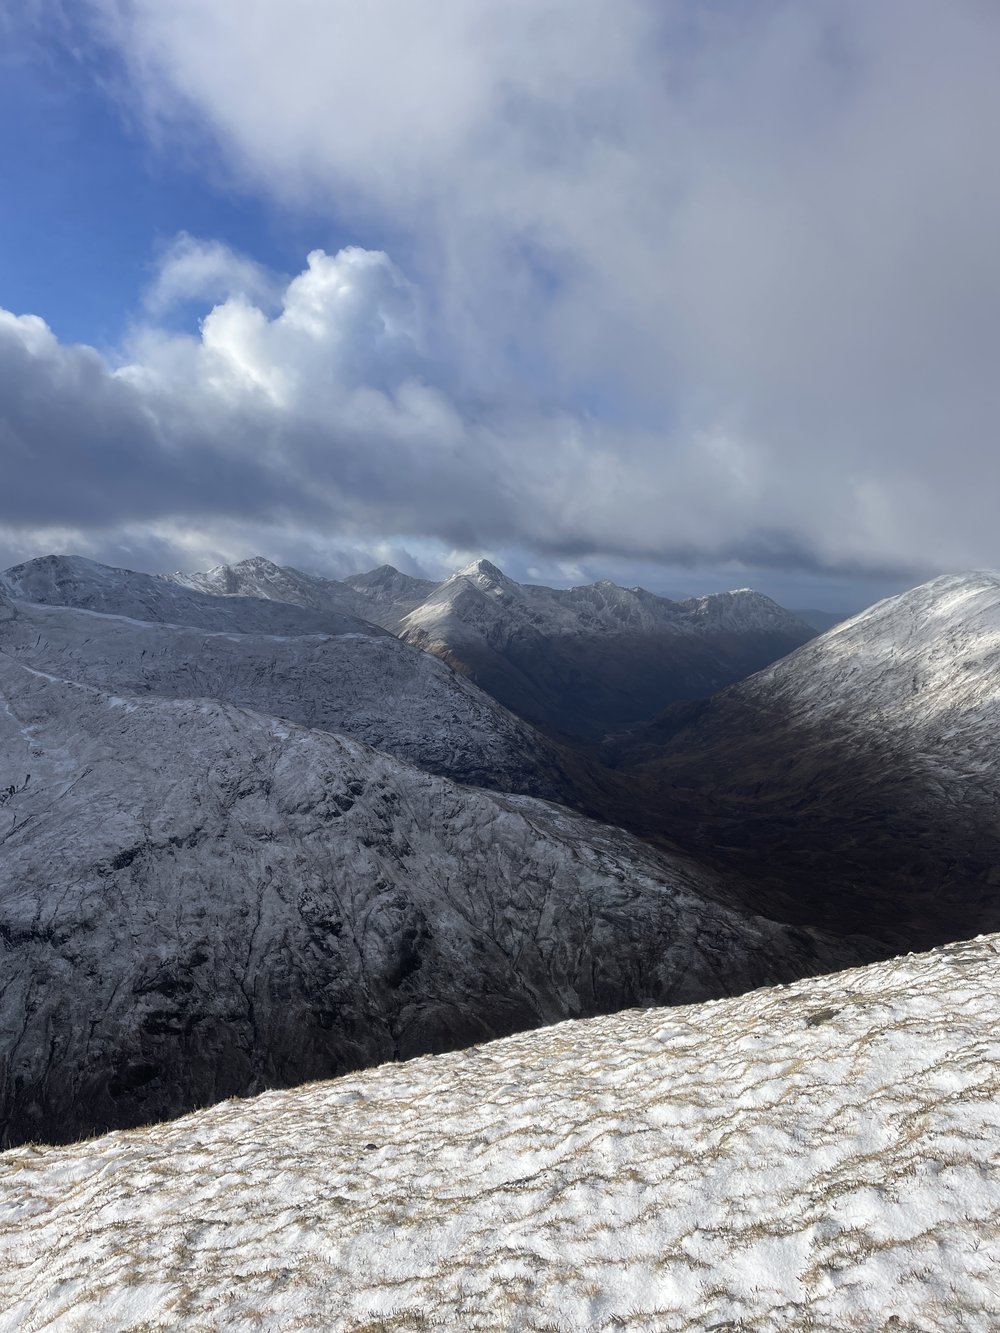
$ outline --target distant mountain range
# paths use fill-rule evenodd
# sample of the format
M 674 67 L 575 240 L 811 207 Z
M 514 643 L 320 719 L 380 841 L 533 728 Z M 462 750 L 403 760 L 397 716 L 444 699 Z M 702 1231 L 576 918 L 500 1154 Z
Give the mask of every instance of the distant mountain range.
M 810 639 L 816 631 L 804 621 L 751 589 L 675 602 L 636 588 L 626 589 L 609 582 L 568 589 L 519 584 L 486 560 L 479 560 L 438 585 L 403 574 L 389 566 L 339 582 L 308 575 L 256 558 L 200 574 L 170 576 L 181 585 L 216 594 L 282 600 L 311 610 L 366 618 L 443 659 L 508 707 L 535 724 L 571 737 L 594 739 L 649 718 L 672 701 L 705 696 L 763 666 Z
M 762 667 L 813 637 L 812 629 L 762 595 L 746 590 L 674 602 L 637 588 L 627 589 L 608 582 L 564 590 L 515 583 L 489 562 L 481 559 L 445 581 L 401 621 L 399 631 L 404 640 L 442 657 L 507 706 L 536 724 L 578 739 L 596 739 L 649 717 L 670 702 L 706 695 Z
M 616 1008 L 713 998 L 1000 927 L 997 730 L 1000 719 L 1000 577 L 987 573 L 940 579 L 841 623 L 821 636 L 750 590 L 677 602 L 607 583 L 564 591 L 517 584 L 483 561 L 434 586 L 386 567 L 339 583 L 256 560 L 195 575 L 150 576 L 69 557 L 45 557 L 0 574 L 0 931 L 6 972 L 0 1003 L 0 1115 L 6 1140 L 66 1137 L 176 1113 L 203 1102 Z M 768 651 L 787 638 L 801 644 L 789 655 L 706 699 L 670 700 Z

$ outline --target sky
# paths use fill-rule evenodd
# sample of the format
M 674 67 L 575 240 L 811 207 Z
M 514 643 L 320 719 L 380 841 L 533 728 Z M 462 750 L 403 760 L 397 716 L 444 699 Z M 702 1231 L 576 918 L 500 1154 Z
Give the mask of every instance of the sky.
M 1000 128 L 1000 6 L 982 0 L 371 0 L 0 0 L 0 563 L 62 550 L 145 570 L 196 569 L 257 554 L 334 577 L 385 562 L 438 578 L 483 553 L 518 578 L 566 585 L 606 577 L 676 595 L 752 585 L 793 606 L 849 611 L 941 572 L 1000 565 L 995 509 L 1000 489 L 1000 183 L 995 149 Z

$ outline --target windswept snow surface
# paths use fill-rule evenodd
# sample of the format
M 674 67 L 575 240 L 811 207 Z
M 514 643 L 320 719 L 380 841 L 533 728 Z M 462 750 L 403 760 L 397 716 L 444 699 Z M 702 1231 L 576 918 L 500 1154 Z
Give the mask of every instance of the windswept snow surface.
M 463 1052 L 398 1064 L 244 1102 L 229 1102 L 181 1120 L 59 1149 L 23 1148 L 0 1155 L 0 1329 L 24 1331 L 222 1329 L 670 1331 L 909 1330 L 913 1333 L 994 1333 L 1000 1322 L 1000 941 L 994 937 L 720 1002 L 567 1023 Z
M 0 942 L 4 953 L 0 1004 L 0 1133 L 7 1142 L 65 1137 L 160 1118 L 230 1095 L 327 1076 L 386 1059 L 452 1047 L 548 1022 L 643 1003 L 690 1002 L 858 961 L 859 949 L 717 906 L 714 879 L 683 858 L 661 856 L 629 836 L 540 801 L 457 786 L 354 742 L 207 700 L 138 699 L 63 681 L 0 653 Z

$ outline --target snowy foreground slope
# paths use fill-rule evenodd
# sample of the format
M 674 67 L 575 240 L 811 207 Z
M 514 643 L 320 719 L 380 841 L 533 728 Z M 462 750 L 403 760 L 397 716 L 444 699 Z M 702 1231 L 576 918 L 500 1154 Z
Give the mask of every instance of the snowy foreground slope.
M 1000 940 L 992 937 L 725 1001 L 680 1009 L 635 1011 L 557 1026 L 458 1053 L 421 1059 L 245 1102 L 230 1102 L 175 1122 L 59 1149 L 23 1148 L 0 1155 L 0 1328 L 7 1330 L 175 1329 L 512 1330 L 895 1330 L 990 1333 L 1000 1324 Z
M 223 1097 L 336 1073 L 386 1059 L 453 1047 L 563 1018 L 633 1005 L 702 999 L 858 961 L 858 948 L 716 906 L 713 879 L 687 860 L 660 855 L 628 835 L 527 797 L 503 796 L 453 784 L 358 743 L 207 700 L 169 700 L 110 694 L 41 673 L 0 653 L 0 1141 L 65 1138 L 175 1114 Z

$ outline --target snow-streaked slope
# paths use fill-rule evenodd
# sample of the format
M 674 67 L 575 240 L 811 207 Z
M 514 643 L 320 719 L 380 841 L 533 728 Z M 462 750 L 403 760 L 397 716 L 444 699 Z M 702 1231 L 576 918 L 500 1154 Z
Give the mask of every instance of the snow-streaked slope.
M 187 576 L 153 575 L 103 565 L 81 557 L 51 555 L 17 565 L 0 574 L 0 590 L 15 598 L 42 604 L 69 606 L 81 609 L 127 616 L 138 620 L 171 623 L 222 631 L 295 635 L 358 633 L 376 634 L 383 632 L 351 610 L 307 604 L 293 605 L 286 601 L 268 599 L 257 592 L 249 596 L 220 596 L 193 585 Z
M 0 1155 L 0 1327 L 11 1330 L 218 1329 L 665 1331 L 911 1330 L 918 1333 L 994 1333 L 1000 1302 L 1000 940 L 984 938 L 938 951 L 698 1007 L 630 1012 L 553 1027 L 479 1047 L 213 1108 L 176 1122 L 59 1149 L 26 1148 Z
M 11 603 L 12 617 L 0 626 L 0 652 L 47 673 L 114 692 L 182 698 L 209 697 L 317 728 L 343 733 L 423 767 L 461 781 L 552 798 L 565 797 L 569 789 L 556 752 L 537 733 L 435 657 L 422 653 L 387 634 L 297 637 L 223 633 L 145 622 L 64 607 Z
M 764 877 L 776 896 L 769 903 L 785 918 L 872 930 L 898 945 L 923 946 L 1000 927 L 997 866 L 1000 862 L 1000 758 L 1000 574 L 980 572 L 939 578 L 843 622 L 788 657 L 704 703 L 675 711 L 632 737 L 619 761 L 642 781 L 667 822 L 685 830 L 696 849 L 713 851 L 729 866 Z
M 387 1058 L 454 1046 L 544 1022 L 638 1003 L 694 1000 L 851 961 L 857 952 L 710 903 L 713 880 L 687 861 L 662 857 L 628 836 L 527 797 L 501 796 L 451 784 L 353 742 L 208 701 L 136 700 L 61 681 L 0 655 L 0 938 L 4 947 L 0 1004 L 0 1111 L 8 1141 L 73 1134 L 166 1116 L 227 1095 L 334 1073 Z
M 673 603 L 639 588 L 626 589 L 609 582 L 564 590 L 516 583 L 487 561 L 481 559 L 443 583 L 400 624 L 401 637 L 440 656 L 462 670 L 506 705 L 531 720 L 589 739 L 649 717 L 674 700 L 704 696 L 792 650 L 810 638 L 814 631 L 765 597 L 748 589 Z
M 897 730 L 918 730 L 925 741 L 935 739 L 945 719 L 969 732 L 972 741 L 983 737 L 981 727 L 1000 718 L 1000 573 L 984 571 L 940 577 L 901 595 L 889 598 L 831 629 L 786 661 L 776 664 L 746 685 L 746 691 L 778 697 L 799 709 L 837 718 L 845 725 L 865 729 L 874 724 Z

